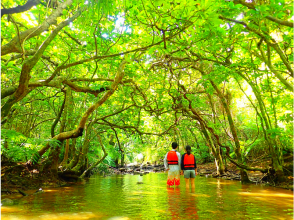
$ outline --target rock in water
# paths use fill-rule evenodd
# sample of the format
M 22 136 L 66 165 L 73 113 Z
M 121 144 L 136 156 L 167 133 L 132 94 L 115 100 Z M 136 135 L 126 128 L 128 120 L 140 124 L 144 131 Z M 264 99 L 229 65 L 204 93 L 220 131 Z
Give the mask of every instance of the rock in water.
M 143 184 L 143 182 L 137 182 L 137 184 Z
M 121 216 L 114 216 L 116 217 L 112 217 L 107 220 L 130 220 L 130 218 Z
M 119 168 L 119 171 L 122 172 L 123 172 L 127 170 L 124 168 Z
M 44 191 L 43 192 L 42 188 L 38 189 L 34 194 L 37 194 L 45 192 Z
M 9 206 L 14 204 L 13 200 L 9 199 L 6 198 L 6 199 L 1 200 L 1 206 Z

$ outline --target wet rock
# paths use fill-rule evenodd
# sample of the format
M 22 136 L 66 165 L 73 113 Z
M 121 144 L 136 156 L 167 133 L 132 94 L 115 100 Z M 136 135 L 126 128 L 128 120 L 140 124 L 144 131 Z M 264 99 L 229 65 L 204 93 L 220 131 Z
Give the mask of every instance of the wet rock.
M 143 182 L 137 182 L 137 184 L 143 184 Z
M 38 189 L 34 194 L 39 194 L 44 192 L 42 189 L 42 188 Z
M 149 171 L 145 171 L 144 174 L 149 174 Z
M 209 170 L 202 169 L 198 172 L 203 174 L 205 175 L 210 174 L 214 173 L 213 172 Z
M 112 217 L 107 220 L 130 220 L 130 218 L 121 216 L 114 216 L 116 217 Z
M 141 173 L 138 171 L 134 171 L 134 175 L 139 175 Z
M 126 170 L 126 168 L 119 168 L 120 173 L 121 172 L 125 172 Z
M 7 198 L 2 200 L 1 201 L 1 205 L 4 206 L 10 206 L 14 204 L 13 200 Z
M 143 176 L 145 174 L 142 172 L 140 172 L 140 176 Z
M 136 168 L 135 171 L 140 171 L 141 169 L 140 168 Z
M 125 166 L 129 167 L 133 167 L 137 164 L 133 163 L 130 163 Z
M 231 179 L 234 180 L 239 180 L 242 179 L 238 176 L 232 176 Z
M 224 176 L 221 177 L 221 178 L 226 180 L 230 180 L 230 177 Z
M 212 177 L 216 178 L 220 176 L 215 172 L 213 174 L 212 172 Z
M 155 172 L 160 171 L 160 170 L 156 168 L 152 170 Z

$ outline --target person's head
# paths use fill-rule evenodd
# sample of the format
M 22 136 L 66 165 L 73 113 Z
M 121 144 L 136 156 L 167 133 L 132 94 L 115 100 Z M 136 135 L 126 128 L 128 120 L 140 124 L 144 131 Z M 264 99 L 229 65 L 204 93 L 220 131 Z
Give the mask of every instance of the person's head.
M 185 149 L 186 149 L 187 154 L 190 155 L 191 153 L 191 146 L 187 145 Z
M 172 148 L 175 149 L 178 147 L 178 144 L 175 142 L 172 143 Z

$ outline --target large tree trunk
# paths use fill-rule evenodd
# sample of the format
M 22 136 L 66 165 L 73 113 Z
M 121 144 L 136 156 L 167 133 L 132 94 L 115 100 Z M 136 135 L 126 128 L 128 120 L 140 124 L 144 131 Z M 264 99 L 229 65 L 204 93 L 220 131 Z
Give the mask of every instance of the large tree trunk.
M 223 174 L 225 171 L 225 166 L 224 166 L 220 149 L 221 148 L 217 145 L 220 145 L 218 138 L 218 136 L 217 136 L 212 128 L 208 127 L 206 123 L 197 111 L 192 106 L 192 101 L 188 98 L 186 94 L 185 93 L 184 98 L 189 101 L 189 110 L 185 108 L 182 109 L 192 118 L 198 121 L 200 125 L 202 131 L 204 135 L 207 140 L 209 146 L 211 150 L 211 151 L 216 159 L 217 173 L 219 175 Z M 209 131 L 217 140 L 217 144 L 215 145 L 213 141 L 207 131 L 206 128 L 210 130 Z M 184 86 L 182 85 L 179 86 L 185 91 L 183 92 L 187 92 Z M 190 112 L 191 110 L 192 114 Z
M 58 174 L 59 159 L 59 155 L 61 150 L 61 146 L 65 143 L 63 142 L 60 143 L 60 144 L 56 146 L 52 146 L 50 149 L 48 158 L 45 163 L 45 168 L 47 172 L 49 170 L 54 178 L 57 178 Z
M 124 167 L 125 163 L 124 160 L 125 162 L 125 156 L 124 152 L 121 152 L 121 167 Z
M 224 167 L 223 159 L 221 153 L 220 148 L 217 144 L 215 145 L 209 134 L 206 129 L 202 124 L 201 126 L 201 130 L 203 133 L 208 143 L 208 145 L 215 159 L 215 162 L 217 170 L 217 175 L 221 175 L 224 174 L 225 170 L 225 165 Z
M 267 131 L 272 129 L 272 127 L 268 117 L 266 116 L 266 112 L 265 105 L 262 99 L 260 92 L 255 84 L 242 73 L 238 72 L 237 72 L 250 86 L 251 87 L 258 102 L 259 110 L 260 108 L 260 114 L 257 108 L 248 96 L 247 97 L 255 109 L 261 121 L 262 130 L 264 135 L 265 140 L 268 146 L 270 154 L 271 154 L 273 163 L 273 168 L 275 169 L 278 183 L 279 182 L 281 182 L 285 181 L 285 178 L 283 170 L 283 166 L 282 149 L 275 142 L 275 141 L 270 135 Z
M 228 104 L 226 99 L 215 83 L 210 79 L 209 81 L 214 88 L 218 95 L 224 108 L 227 115 L 227 118 L 229 123 L 230 129 L 234 139 L 235 146 L 234 150 L 237 157 L 238 163 L 246 164 L 244 158 L 242 157 L 240 144 L 236 129 L 232 117 L 229 105 Z M 249 183 L 250 181 L 247 174 L 246 170 L 242 169 L 240 169 L 241 178 L 241 182 L 244 183 Z
M 72 140 L 72 144 L 69 145 L 69 151 L 68 155 L 70 156 L 68 156 L 71 161 L 73 158 L 74 158 L 76 150 L 75 146 L 76 144 L 76 138 L 73 138 Z
M 70 161 L 68 165 L 65 166 L 63 170 L 70 170 L 77 165 L 77 164 L 79 160 L 80 151 L 78 150 L 74 151 L 76 152 L 73 156 L 72 160 Z
M 87 155 L 90 142 L 90 137 L 93 123 L 89 123 L 89 124 L 86 129 L 85 134 L 85 136 L 83 144 L 81 154 L 80 152 L 78 162 L 75 167 L 72 168 L 72 171 L 79 172 L 77 173 L 81 172 L 83 167 L 84 167 L 86 160 Z
M 104 153 L 103 157 L 99 160 L 98 160 L 83 172 L 83 173 L 80 177 L 80 178 L 84 178 L 90 171 L 103 161 L 106 157 L 108 155 L 105 149 L 100 136 L 98 134 L 98 139 L 102 148 L 102 149 Z
M 63 160 L 60 165 L 63 166 L 67 164 L 69 149 L 69 140 L 71 139 L 67 139 L 66 142 L 65 151 Z

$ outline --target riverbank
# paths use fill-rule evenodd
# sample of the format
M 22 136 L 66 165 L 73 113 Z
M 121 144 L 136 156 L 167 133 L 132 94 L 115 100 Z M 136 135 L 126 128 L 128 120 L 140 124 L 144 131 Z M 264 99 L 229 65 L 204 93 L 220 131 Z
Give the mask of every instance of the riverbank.
M 252 184 L 260 184 L 272 186 L 289 190 L 293 190 L 293 155 L 289 155 L 283 158 L 285 163 L 284 166 L 286 181 L 282 183 L 275 183 L 265 174 L 259 171 L 248 171 L 248 176 Z M 237 166 L 231 163 L 232 162 L 227 163 L 227 169 L 225 173 L 221 175 L 217 175 L 216 167 L 214 162 L 209 162 L 211 163 L 197 164 L 198 171 L 198 175 L 203 177 L 222 178 L 220 179 L 230 180 L 241 181 L 240 172 Z M 149 162 L 148 164 L 134 165 L 129 165 L 125 167 L 119 168 L 110 168 L 114 174 L 126 174 L 141 175 L 145 175 L 151 172 L 165 172 L 164 164 L 156 165 L 151 165 Z M 264 159 L 264 160 L 248 163 L 250 167 L 260 168 L 264 168 L 268 164 L 270 164 L 270 159 Z
M 78 180 L 67 181 L 61 178 L 53 179 L 55 178 L 50 178 L 50 175 L 43 175 L 36 172 L 33 172 L 28 175 L 19 176 L 12 172 L 7 176 L 1 180 L 1 191 L 2 195 L 12 195 L 19 194 L 24 196 L 32 194 L 30 190 L 37 190 L 41 188 L 43 189 L 50 188 L 62 187 L 70 185 L 77 184 L 83 180 Z M 291 155 L 285 158 L 285 170 L 287 170 L 286 175 L 287 181 L 279 184 L 273 184 L 270 180 L 266 179 L 266 175 L 260 172 L 248 171 L 248 175 L 250 180 L 253 184 L 259 184 L 268 185 L 293 191 L 293 160 Z M 115 175 L 123 175 L 127 174 L 136 175 L 147 175 L 150 173 L 165 172 L 164 164 L 154 165 L 147 163 L 146 164 L 136 165 L 128 165 L 124 167 L 119 168 L 109 167 L 106 172 L 100 173 L 104 176 Z M 211 163 L 198 164 L 198 175 L 201 177 L 208 177 L 239 181 L 241 180 L 240 175 L 240 171 L 234 164 L 230 163 L 227 164 L 227 170 L 224 174 L 220 176 L 216 174 L 216 168 L 214 162 L 209 162 Z M 269 160 L 258 161 L 258 165 L 253 163 L 249 165 L 253 167 L 267 167 L 264 165 L 269 164 Z

